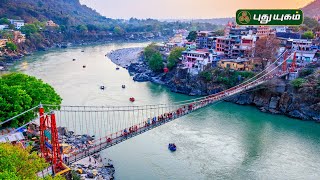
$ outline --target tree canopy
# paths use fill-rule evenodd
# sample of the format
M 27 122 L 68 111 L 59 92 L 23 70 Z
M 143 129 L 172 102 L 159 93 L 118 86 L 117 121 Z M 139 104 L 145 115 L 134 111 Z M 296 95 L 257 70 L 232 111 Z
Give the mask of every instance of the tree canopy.
M 190 31 L 186 39 L 189 41 L 195 41 L 197 36 L 197 32 L 195 31 Z
M 38 29 L 35 24 L 26 24 L 26 25 L 21 27 L 21 32 L 25 33 L 28 37 L 29 36 L 32 34 L 37 32 L 38 30 Z
M 154 43 L 149 44 L 147 47 L 144 48 L 144 55 L 146 60 L 149 61 L 151 59 L 152 55 L 156 53 L 157 52 L 159 51 L 156 49 L 156 44 Z
M 280 45 L 280 41 L 274 37 L 261 37 L 256 43 L 254 51 L 255 51 L 255 57 L 260 57 L 258 58 L 266 59 L 271 60 L 269 59 L 274 59 L 277 53 L 277 51 Z
M 78 31 L 83 32 L 87 32 L 88 31 L 88 27 L 85 25 L 78 25 L 77 28 Z
M 171 69 L 176 65 L 178 61 L 182 54 L 182 52 L 186 49 L 182 47 L 176 47 L 172 49 L 168 58 L 168 68 Z
M 18 73 L 14 73 L 5 75 L 0 78 L 0 122 L 1 122 L 16 115 L 40 104 L 40 103 L 47 104 L 60 105 L 62 100 L 61 98 L 55 91 L 51 86 L 45 83 L 41 80 L 24 74 Z M 35 116 L 35 112 L 29 112 L 18 118 L 10 122 L 10 126 L 16 127 L 32 120 Z
M 312 29 L 318 26 L 319 26 L 319 25 L 318 21 L 312 18 L 306 16 L 304 19 L 304 22 L 303 22 L 308 28 Z
M 161 54 L 158 52 L 156 52 L 156 53 L 152 55 L 151 59 L 149 60 L 149 64 L 150 68 L 154 71 L 160 71 L 164 68 L 163 61 Z
M 5 24 L 9 25 L 10 23 L 10 21 L 6 18 L 1 18 L 0 20 L 0 24 Z
M 312 31 L 308 31 L 304 32 L 304 34 L 302 36 L 302 38 L 307 39 L 313 39 L 314 37 L 314 35 Z
M 215 33 L 214 34 L 217 36 L 223 36 L 224 35 L 224 31 L 225 30 L 221 29 L 213 32 Z
M 24 149 L 18 146 L 15 146 L 11 144 L 7 143 L 0 143 L 0 179 L 37 179 L 36 173 L 49 166 L 50 165 L 46 163 L 44 159 L 39 157 L 36 152 L 34 152 L 30 153 L 31 149 L 31 147 Z

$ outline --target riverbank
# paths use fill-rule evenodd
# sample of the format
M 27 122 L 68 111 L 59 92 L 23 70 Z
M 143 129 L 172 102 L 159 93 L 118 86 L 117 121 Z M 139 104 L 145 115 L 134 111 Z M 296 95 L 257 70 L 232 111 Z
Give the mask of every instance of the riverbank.
M 19 50 L 15 52 L 9 52 L 3 53 L 0 57 L 0 72 L 4 72 L 7 71 L 24 57 L 29 56 L 38 51 L 47 51 L 51 49 L 57 48 L 66 49 L 64 48 L 77 47 L 93 45 L 101 45 L 111 43 L 134 43 L 147 42 L 151 40 L 149 39 L 131 39 L 123 38 L 105 37 L 107 38 L 91 39 L 87 39 L 83 40 L 79 39 L 70 40 L 66 41 L 61 39 L 60 40 L 56 40 L 48 41 L 45 43 L 39 44 L 39 46 L 31 45 L 27 45 L 23 43 L 19 45 L 19 49 L 20 48 L 24 50 Z M 152 41 L 162 41 L 166 39 L 168 37 L 164 37 L 160 38 L 153 38 Z M 135 59 L 134 57 L 130 58 L 130 54 L 129 53 L 127 58 L 128 58 L 134 61 Z M 134 51 L 133 52 L 133 53 L 138 51 L 138 49 Z M 122 57 L 125 54 L 121 54 Z M 55 38 L 50 38 L 53 39 Z M 111 58 L 114 59 L 116 58 Z
M 110 180 L 114 179 L 115 168 L 114 168 L 112 160 L 105 158 L 103 159 L 99 153 L 93 155 L 80 160 L 71 164 L 70 167 L 71 169 L 84 179 L 103 179 Z M 80 153 L 84 151 L 88 150 L 94 146 L 93 142 L 95 137 L 84 134 L 82 135 L 77 135 L 72 131 L 68 131 L 66 127 L 58 127 L 58 130 L 60 141 L 64 146 L 61 146 L 65 149 L 64 152 L 64 158 L 67 162 L 68 157 L 74 154 Z
M 107 54 L 105 55 L 109 57 L 111 61 L 121 67 L 126 68 L 133 63 L 137 63 L 139 60 L 140 55 L 141 57 L 141 52 L 143 51 L 143 47 L 138 47 L 134 48 L 130 48 L 118 49 Z
M 314 73 L 305 77 L 304 86 L 297 88 L 293 87 L 290 81 L 283 79 L 279 79 L 271 81 L 260 87 L 259 90 L 240 94 L 226 100 L 241 105 L 252 105 L 257 107 L 260 111 L 273 114 L 282 114 L 294 118 L 313 121 L 320 122 L 320 97 L 316 94 L 319 94 L 319 89 L 317 85 L 317 79 L 319 79 L 320 75 L 317 69 L 320 69 L 320 63 L 311 66 L 314 67 L 306 67 L 314 69 Z M 140 54 L 134 49 L 120 49 L 116 57 L 117 59 L 121 59 L 121 63 L 126 65 L 130 75 L 133 76 L 133 81 L 146 82 L 148 81 L 159 84 L 164 85 L 173 92 L 180 93 L 192 96 L 203 96 L 216 93 L 228 88 L 225 84 L 213 81 L 208 81 L 199 75 L 197 76 L 190 76 L 185 70 L 179 69 L 174 69 L 167 73 L 155 73 L 151 71 L 146 63 L 141 56 L 137 57 L 138 61 L 132 62 L 132 57 L 127 60 L 125 55 L 127 51 L 136 54 Z M 114 62 L 116 62 L 114 55 L 109 57 Z

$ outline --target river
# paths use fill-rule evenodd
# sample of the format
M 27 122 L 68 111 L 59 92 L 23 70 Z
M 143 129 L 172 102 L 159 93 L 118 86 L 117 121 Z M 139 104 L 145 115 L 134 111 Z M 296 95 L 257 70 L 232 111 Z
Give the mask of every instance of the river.
M 278 115 L 273 115 L 260 112 L 254 107 L 237 105 L 224 102 L 219 104 L 207 107 L 134 138 L 103 151 L 102 156 L 113 159 L 116 170 L 116 179 L 126 180 L 135 179 L 139 180 L 150 179 L 250 179 L 320 179 L 320 126 L 312 122 L 305 122 Z M 147 43 L 118 43 L 113 44 L 57 49 L 37 53 L 24 59 L 16 68 L 24 73 L 35 76 L 52 85 L 62 97 L 64 105 L 129 105 L 128 98 L 132 96 L 136 98 L 135 105 L 142 104 L 167 103 L 190 99 L 191 97 L 173 93 L 164 87 L 150 83 L 142 83 L 134 82 L 125 69 L 115 70 L 116 66 L 104 55 L 112 50 L 125 47 L 145 46 Z M 179 149 L 173 153 L 168 151 L 167 144 L 173 141 Z M 100 85 L 106 85 L 106 91 L 99 90 Z M 122 83 L 126 85 L 126 89 L 121 88 Z M 77 61 L 72 61 L 73 57 Z M 86 68 L 81 67 L 86 64 Z

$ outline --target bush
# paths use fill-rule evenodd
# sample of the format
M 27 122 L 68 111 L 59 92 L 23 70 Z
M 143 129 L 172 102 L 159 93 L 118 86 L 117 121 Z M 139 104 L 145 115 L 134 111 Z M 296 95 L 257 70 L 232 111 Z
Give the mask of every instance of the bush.
M 301 70 L 299 74 L 301 78 L 302 77 L 305 77 L 313 73 L 315 71 L 312 69 L 304 69 L 302 70 Z
M 17 45 L 12 42 L 7 42 L 6 45 L 6 47 L 12 51 L 16 51 L 17 49 Z
M 212 73 L 209 71 L 202 71 L 200 74 L 200 76 L 206 80 L 207 81 L 211 81 L 213 77 Z
M 307 80 L 300 78 L 296 78 L 298 79 L 295 79 L 290 82 L 293 87 L 298 88 L 302 87 L 302 86 L 306 81 Z
M 302 36 L 303 39 L 313 39 L 314 37 L 314 35 L 312 31 L 306 31 Z

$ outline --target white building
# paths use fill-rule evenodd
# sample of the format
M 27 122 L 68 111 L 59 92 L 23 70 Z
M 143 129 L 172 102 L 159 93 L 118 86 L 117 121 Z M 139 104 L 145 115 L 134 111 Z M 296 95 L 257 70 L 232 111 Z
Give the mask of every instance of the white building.
M 204 70 L 206 66 L 210 63 L 212 63 L 213 58 L 214 59 L 212 54 L 208 52 L 204 51 L 190 50 L 192 51 L 184 51 L 183 50 L 181 59 L 183 67 L 181 68 L 188 69 L 188 72 L 195 75 Z
M 21 27 L 25 25 L 24 20 L 19 20 L 9 19 L 10 23 L 14 25 L 16 29 L 21 29 Z
M 303 66 L 313 61 L 316 61 L 315 55 L 316 55 L 317 50 L 313 50 L 311 51 L 296 51 L 296 57 L 298 64 L 299 64 Z
M 285 26 L 277 26 L 276 28 L 275 26 L 275 31 L 278 32 L 287 32 L 287 27 Z
M 287 42 L 288 45 L 291 45 L 291 48 L 295 50 L 308 51 L 310 51 L 311 50 L 312 42 L 311 40 L 301 39 L 288 39 Z
M 0 25 L 0 30 L 8 29 L 9 27 L 9 26 L 5 24 L 6 25 Z

